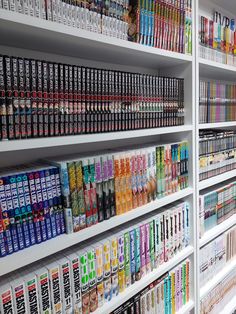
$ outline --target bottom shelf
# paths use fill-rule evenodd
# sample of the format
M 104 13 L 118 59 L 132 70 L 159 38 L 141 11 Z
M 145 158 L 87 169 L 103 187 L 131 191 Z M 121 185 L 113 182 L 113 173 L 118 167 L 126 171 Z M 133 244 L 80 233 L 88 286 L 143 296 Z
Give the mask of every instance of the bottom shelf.
M 236 309 L 236 297 L 234 297 L 222 310 L 219 314 L 233 314 Z
M 189 257 L 194 251 L 192 245 L 180 251 L 177 255 L 167 262 L 163 264 L 159 267 L 132 285 L 123 292 L 116 297 L 114 297 L 111 301 L 106 303 L 100 308 L 95 311 L 94 314 L 108 314 L 113 311 L 131 298 L 154 281 L 173 268 L 179 264 L 185 259 Z M 187 313 L 191 310 L 186 304 L 183 308 L 183 310 L 186 306 L 186 310 L 184 311 L 181 309 L 178 314 Z M 189 301 L 188 305 L 192 303 Z M 193 303 L 191 306 L 193 307 Z
M 236 259 L 231 260 L 233 261 L 228 262 L 221 271 L 217 274 L 200 289 L 200 299 L 201 299 L 208 293 L 230 273 L 236 266 Z M 231 313 L 225 312 L 225 314 L 229 314 Z
M 194 302 L 191 300 L 181 308 L 176 314 L 188 314 L 194 307 Z

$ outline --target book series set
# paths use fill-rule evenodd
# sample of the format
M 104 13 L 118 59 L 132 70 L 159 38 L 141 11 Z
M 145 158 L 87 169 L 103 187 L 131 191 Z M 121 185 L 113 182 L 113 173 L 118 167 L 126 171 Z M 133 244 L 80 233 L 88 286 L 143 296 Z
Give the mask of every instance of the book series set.
M 215 129 L 211 130 L 204 130 L 199 132 L 199 181 L 204 180 L 232 170 L 236 167 L 235 159 L 236 147 L 236 139 L 234 130 L 226 130 Z
M 174 314 L 181 310 L 182 306 L 189 302 L 190 298 L 190 269 L 191 265 L 188 259 L 175 268 L 156 280 L 143 290 L 128 301 L 111 313 L 114 314 Z
M 226 264 L 235 259 L 236 251 L 235 247 L 236 235 L 236 227 L 233 227 L 221 235 L 216 238 L 200 250 L 200 285 L 203 286 L 213 277 L 223 269 L 226 265 Z
M 230 273 L 207 294 L 201 299 L 200 310 L 200 314 L 216 314 L 221 313 L 222 309 L 235 297 L 236 289 L 236 270 L 234 267 Z
M 158 146 L 148 146 L 130 150 L 130 148 L 122 150 L 110 151 L 105 151 L 104 154 L 78 155 L 64 158 L 52 158 L 47 161 L 60 168 L 63 203 L 68 212 L 66 221 L 73 231 L 78 231 L 114 216 L 122 214 L 155 200 L 159 199 L 188 187 L 188 163 L 189 149 L 187 141 L 179 143 L 169 144 Z
M 223 15 L 222 13 L 215 11 L 213 13 L 213 19 L 204 16 L 200 16 L 199 27 L 199 43 L 200 57 L 214 61 L 222 63 L 231 65 L 235 65 L 236 59 L 236 33 L 235 20 Z
M 80 313 L 87 314 L 95 311 L 98 307 L 102 307 L 104 303 L 109 301 L 130 286 L 173 257 L 184 248 L 190 244 L 189 204 L 185 202 L 179 202 L 162 209 L 160 213 L 141 219 L 131 226 L 116 229 L 106 237 L 102 236 L 81 245 L 78 251 L 73 248 L 57 257 L 53 257 L 28 269 L 20 275 L 16 272 L 9 277 L 0 282 L 0 305 L 1 313 L 6 314 L 6 308 L 11 309 L 13 313 L 20 313 L 18 309 L 24 309 L 26 313 L 32 313 L 32 309 L 35 309 L 34 313 L 66 313 Z M 189 261 L 172 271 L 170 275 L 166 276 L 165 285 L 167 285 L 164 295 L 168 307 L 172 298 L 176 297 L 176 306 L 172 309 L 179 308 L 189 300 L 189 281 L 190 271 Z M 159 293 L 163 294 L 163 285 L 161 285 Z M 174 291 L 175 281 L 176 287 Z
M 27 15 L 62 24 L 68 26 L 106 35 L 110 37 L 114 37 L 126 40 L 134 41 L 141 44 L 181 53 L 192 54 L 192 0 L 165 0 L 151 1 L 139 0 L 135 1 L 121 0 L 78 1 L 72 0 L 71 1 L 53 0 L 48 1 L 42 0 L 33 1 L 29 0 L 22 1 L 16 0 L 1 0 L 0 5 L 2 8 Z
M 214 190 L 210 188 L 206 190 L 200 191 L 199 200 L 199 212 L 200 234 L 201 238 L 204 234 L 204 233 L 226 220 L 236 213 L 236 183 L 233 179 L 233 181 L 229 182 L 225 185 L 220 184 L 216 186 Z
M 216 81 L 204 80 L 200 80 L 199 111 L 199 123 L 214 123 L 221 122 L 236 121 L 236 112 L 235 108 L 236 102 L 236 85 L 232 83 L 224 83 Z
M 0 174 L 0 257 L 4 256 L 50 239 L 65 232 L 69 233 L 78 231 L 146 204 L 150 202 L 181 190 L 188 186 L 188 146 L 187 141 L 169 145 L 145 147 L 139 149 L 118 151 L 113 153 L 110 151 L 103 154 L 84 156 L 78 155 L 68 157 L 64 160 L 52 158 L 45 163 L 37 163 L 6 170 Z
M 53 63 L 38 60 L 18 58 L 5 56 L 0 56 L 0 139 L 15 139 L 70 135 L 110 132 L 184 125 L 184 79 L 161 77 L 142 74 L 100 69 Z

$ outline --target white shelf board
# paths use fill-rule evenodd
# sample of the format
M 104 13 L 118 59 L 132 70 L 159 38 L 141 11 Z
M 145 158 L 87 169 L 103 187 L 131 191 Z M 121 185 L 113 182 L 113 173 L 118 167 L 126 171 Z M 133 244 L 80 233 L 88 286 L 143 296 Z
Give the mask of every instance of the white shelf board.
M 206 232 L 200 240 L 200 248 L 204 246 L 206 244 L 214 239 L 218 236 L 226 231 L 230 228 L 236 225 L 236 214 L 233 215 L 226 220 L 220 224 L 218 225 Z
M 236 268 L 236 259 L 234 259 L 234 260 L 230 262 L 218 273 L 200 289 L 200 299 L 202 299 L 208 293 L 216 286 L 235 268 Z
M 216 79 L 214 80 L 220 80 L 227 81 L 236 80 L 236 67 L 224 64 L 223 64 L 213 61 L 207 59 L 199 58 L 199 73 L 200 77 Z
M 236 127 L 236 121 L 228 121 L 230 122 L 225 122 L 209 123 L 199 124 L 198 127 L 198 129 L 210 129 L 217 128 L 232 127 Z
M 64 234 L 55 238 L 23 250 L 2 258 L 0 258 L 0 276 L 4 275 L 10 272 L 18 269 L 63 250 L 69 247 L 80 243 L 86 240 L 96 236 L 123 224 L 133 220 L 173 202 L 193 194 L 193 188 L 188 188 L 183 190 L 155 201 L 151 202 L 146 205 L 135 209 L 122 215 L 116 216 L 90 227 L 75 233 L 69 234 Z
M 70 145 L 90 143 L 103 142 L 116 140 L 120 140 L 130 138 L 130 139 L 135 138 L 145 137 L 164 134 L 178 133 L 192 131 L 192 125 L 184 125 L 182 126 L 160 128 L 146 129 L 129 131 L 113 132 L 104 133 L 96 134 L 72 135 L 58 137 L 36 138 L 32 139 L 12 140 L 0 141 L 0 152 L 18 151 L 21 150 L 43 148 L 56 147 Z
M 132 66 L 144 67 L 153 69 L 157 68 L 169 67 L 177 64 L 181 64 L 187 62 L 192 62 L 192 56 L 177 53 L 146 46 L 131 42 L 110 37 L 103 35 L 67 26 L 57 23 L 36 18 L 13 12 L 0 9 L 0 30 L 1 28 L 0 44 L 10 46 L 21 48 L 47 52 L 74 57 Z
M 236 177 L 236 169 L 229 171 L 224 173 L 213 177 L 199 182 L 198 187 L 199 185 L 199 190 L 202 190 L 209 187 L 225 181 L 234 177 Z
M 94 312 L 94 314 L 108 314 L 137 294 L 139 292 L 168 271 L 175 267 L 185 259 L 189 257 L 194 251 L 193 247 L 189 246 L 183 250 L 170 260 L 159 267 L 152 272 L 147 275 L 140 280 L 136 282 L 109 302 L 105 303 L 101 308 Z M 183 308 L 184 312 L 180 310 L 178 313 L 187 313 L 187 309 Z M 191 307 L 194 305 L 190 302 Z
M 236 309 L 236 297 L 233 297 L 229 303 L 221 310 L 219 314 L 232 314 Z
M 181 308 L 176 314 L 188 314 L 194 307 L 194 302 L 191 300 Z

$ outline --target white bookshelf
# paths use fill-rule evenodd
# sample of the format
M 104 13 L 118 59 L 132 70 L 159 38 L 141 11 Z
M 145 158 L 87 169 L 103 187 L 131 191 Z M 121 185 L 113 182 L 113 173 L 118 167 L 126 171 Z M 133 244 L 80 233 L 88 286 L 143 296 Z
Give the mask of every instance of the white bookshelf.
M 209 123 L 199 124 L 199 86 L 200 78 L 228 82 L 236 82 L 236 67 L 231 65 L 222 64 L 211 60 L 205 59 L 199 57 L 199 51 L 198 34 L 195 39 L 196 49 L 196 104 L 197 104 L 195 112 L 196 130 L 196 154 L 195 158 L 196 164 L 196 214 L 199 218 L 199 204 L 198 200 L 200 191 L 211 187 L 214 191 L 214 186 L 220 183 L 224 186 L 224 182 L 235 177 L 236 179 L 236 170 L 229 171 L 206 180 L 200 181 L 198 176 L 199 170 L 199 155 L 198 134 L 199 130 L 223 128 L 227 129 L 231 128 L 235 129 L 236 125 L 236 121 L 213 123 Z M 196 250 L 197 254 L 196 261 L 197 268 L 196 273 L 196 287 L 197 289 L 195 307 L 195 313 L 200 313 L 200 300 L 205 296 L 233 270 L 236 266 L 236 261 L 235 259 L 229 263 L 218 273 L 202 287 L 200 286 L 199 271 L 200 260 L 199 262 L 200 249 L 205 245 L 232 227 L 236 225 L 236 215 L 232 215 L 227 220 L 206 232 L 200 240 L 199 235 L 199 223 L 197 226 L 197 232 L 195 236 L 196 242 Z M 214 10 L 220 12 L 224 15 L 232 17 L 236 16 L 236 8 L 234 0 L 229 0 L 225 1 L 219 0 L 198 0 L 196 3 L 196 32 L 199 28 L 199 15 L 204 15 L 211 18 Z M 234 297 L 220 313 L 231 314 L 236 307 L 236 300 Z
M 194 236 L 196 223 L 195 205 L 195 114 L 193 109 L 195 100 L 195 65 L 193 56 L 166 51 L 82 30 L 0 9 L 0 27 L 1 31 L 0 42 L 0 53 L 30 58 L 38 58 L 50 61 L 143 73 L 168 75 L 185 78 L 185 106 L 186 114 L 185 125 L 181 126 L 97 134 L 88 134 L 72 136 L 5 141 L 0 142 L 0 165 L 5 166 L 15 164 L 17 155 L 17 163 L 28 162 L 40 158 L 45 158 L 51 156 L 111 148 L 115 148 L 126 145 L 138 144 L 142 146 L 149 142 L 163 143 L 187 139 L 190 143 L 189 188 L 175 193 L 119 216 L 115 216 L 108 220 L 81 231 L 69 235 L 65 234 L 41 244 L 36 245 L 0 259 L 0 277 L 9 274 L 13 271 L 19 272 L 29 265 L 73 246 L 79 247 L 85 241 L 102 234 L 106 232 L 110 232 L 115 228 L 155 211 L 177 200 L 188 200 L 191 206 L 190 218 L 192 227 L 191 234 L 191 245 L 133 285 L 96 311 L 96 313 L 108 314 L 162 275 L 189 257 L 191 263 L 191 301 L 182 308 L 178 314 L 193 313 L 196 300 L 194 290 L 195 278 L 194 274 L 196 249 Z
M 225 181 L 236 176 L 236 170 L 230 171 L 215 177 L 199 182 L 198 132 L 203 129 L 236 127 L 236 121 L 204 124 L 198 124 L 199 77 L 227 81 L 236 81 L 236 67 L 222 64 L 199 57 L 198 48 L 198 16 L 200 11 L 209 14 L 212 9 L 222 7 L 223 0 L 193 0 L 193 56 L 166 51 L 82 30 L 0 9 L 0 47 L 1 53 L 31 58 L 40 58 L 51 61 L 113 69 L 135 72 L 176 76 L 185 78 L 185 104 L 186 114 L 185 125 L 181 126 L 120 132 L 33 139 L 6 141 L 0 142 L 0 166 L 8 166 L 16 163 L 27 162 L 40 158 L 44 158 L 54 155 L 62 155 L 79 152 L 109 148 L 116 148 L 123 145 L 144 144 L 151 142 L 171 142 L 186 139 L 190 142 L 189 188 L 118 216 L 76 233 L 64 235 L 0 259 L 0 276 L 6 275 L 16 270 L 20 273 L 23 267 L 54 254 L 74 245 L 79 247 L 82 242 L 127 223 L 154 211 L 177 200 L 188 200 L 191 206 L 191 246 L 185 249 L 168 262 L 164 264 L 127 289 L 116 298 L 99 309 L 95 313 L 109 313 L 163 274 L 177 265 L 186 258 L 190 258 L 192 270 L 191 291 L 191 301 L 180 310 L 178 314 L 200 313 L 200 299 L 219 283 L 236 265 L 235 261 L 229 264 L 207 284 L 200 289 L 199 274 L 199 254 L 200 248 L 236 224 L 236 215 L 232 216 L 226 221 L 205 233 L 201 240 L 198 236 L 199 232 L 198 218 L 199 214 L 199 206 L 198 201 L 199 191 Z M 225 12 L 233 12 L 236 16 L 235 0 L 228 0 L 223 4 Z M 232 300 L 224 309 L 224 313 L 229 313 L 235 309 L 236 299 Z

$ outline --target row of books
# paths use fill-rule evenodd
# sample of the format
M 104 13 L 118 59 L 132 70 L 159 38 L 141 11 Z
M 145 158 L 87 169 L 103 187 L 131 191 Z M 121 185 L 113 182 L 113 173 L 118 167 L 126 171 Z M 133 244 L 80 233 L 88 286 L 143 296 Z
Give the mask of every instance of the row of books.
M 108 36 L 138 42 L 138 43 L 163 49 L 188 54 L 192 54 L 192 0 L 171 1 L 163 0 L 145 2 L 140 0 L 138 1 L 118 0 L 94 1 L 73 1 L 51 0 L 50 1 L 40 0 L 24 2 L 9 0 L 4 0 L 1 4 L 4 9 L 13 11 L 59 23 L 68 26 L 104 34 Z
M 59 169 L 55 167 L 37 164 L 18 167 L 0 172 L 0 257 L 13 253 L 39 243 L 46 241 L 59 235 L 65 233 L 65 225 L 60 183 Z
M 203 286 L 213 277 L 217 275 L 218 272 L 224 268 L 226 264 L 236 257 L 236 252 L 235 244 L 236 238 L 236 227 L 234 227 L 224 233 L 205 246 L 200 250 L 200 285 Z
M 27 15 L 62 24 L 63 25 L 103 34 L 114 37 L 126 40 L 128 39 L 128 24 L 129 2 L 128 0 L 96 1 L 73 1 L 51 0 L 47 1 L 43 0 L 30 1 L 26 2 L 7 0 L 1 2 L 3 9 L 9 10 Z
M 183 1 L 185 0 L 176 1 L 178 0 L 170 1 L 166 0 L 150 1 L 137 0 L 137 5 L 135 5 L 129 16 L 131 20 L 131 25 L 135 27 L 136 31 L 131 27 L 129 29 L 129 38 L 141 44 L 142 44 L 180 53 L 192 54 L 192 0 Z
M 90 313 L 95 311 L 98 307 L 102 307 L 104 303 L 116 298 L 118 294 L 148 274 L 154 269 L 170 259 L 177 252 L 189 244 L 188 212 L 186 203 L 178 203 L 174 208 L 164 211 L 156 216 L 152 215 L 147 220 L 141 221 L 134 225 L 120 229 L 115 229 L 113 233 L 109 233 L 104 240 L 104 235 L 88 242 L 81 246 L 79 250 L 73 248 L 62 254 L 40 263 L 20 274 L 16 272 L 0 282 L 0 307 L 2 314 L 7 299 L 9 308 L 13 308 L 21 303 L 27 313 L 31 313 L 33 306 L 40 313 Z M 176 300 L 176 306 L 180 306 L 189 299 L 189 293 L 185 290 L 187 286 L 186 277 L 189 273 L 189 263 L 186 263 L 182 272 L 177 268 L 174 272 L 179 280 L 178 284 L 183 298 Z M 181 284 L 183 282 L 183 292 Z M 34 298 L 29 297 L 33 294 Z
M 86 228 L 111 217 L 118 215 L 185 188 L 188 186 L 188 145 L 185 141 L 180 143 L 160 146 L 145 147 L 138 149 L 112 152 L 107 151 L 102 154 L 88 156 L 84 155 L 68 156 L 63 160 L 59 158 L 51 158 L 45 165 L 37 163 L 30 165 L 8 169 L 0 174 L 0 257 L 4 256 L 38 243 L 45 241 L 65 232 L 69 233 Z M 48 163 L 55 165 L 48 167 Z
M 236 213 L 236 182 L 234 180 L 226 185 L 218 184 L 213 191 L 211 188 L 200 192 L 199 201 L 199 210 L 200 232 L 200 237 L 204 236 L 204 233 L 213 228 L 217 225 L 221 223 Z
M 235 20 L 222 15 L 220 12 L 215 11 L 213 15 L 214 15 L 212 20 L 204 16 L 200 16 L 200 20 L 199 25 L 200 25 L 199 34 L 199 40 L 200 44 L 211 49 L 214 49 L 222 53 L 228 54 L 232 56 L 236 56 L 236 35 Z
M 234 108 L 236 101 L 236 84 L 223 83 L 216 81 L 205 81 L 201 80 L 200 83 L 199 108 L 199 123 L 212 123 L 232 121 L 236 121 L 236 112 Z
M 230 66 L 236 66 L 236 57 L 235 55 L 227 54 L 223 52 L 219 51 L 215 49 L 210 48 L 200 45 L 199 46 L 199 57 L 205 59 L 215 62 L 221 63 L 222 64 L 226 64 Z
M 175 268 L 156 280 L 143 290 L 114 311 L 110 314 L 131 314 L 135 313 L 146 314 L 174 314 L 181 311 L 182 307 L 190 301 L 190 274 L 191 268 L 190 260 L 187 259 Z
M 72 219 L 71 223 L 74 231 L 78 231 L 109 218 L 115 215 L 119 215 L 146 204 L 158 198 L 161 198 L 188 187 L 188 162 L 189 150 L 187 141 L 173 144 L 148 146 L 131 150 L 130 147 L 123 150 L 110 151 L 106 151 L 102 154 L 87 155 L 76 155 L 64 158 L 52 158 L 47 161 L 60 168 L 62 193 L 64 202 L 64 206 L 69 212 L 67 216 Z
M 72 65 L 60 64 L 37 60 L 4 56 L 0 56 L 0 139 L 11 139 L 92 133 L 110 132 L 180 125 L 184 124 L 184 79 L 161 77 L 149 75 L 83 67 Z
M 235 157 L 236 152 L 235 139 L 234 131 L 209 130 L 205 130 L 200 132 L 199 137 L 200 154 L 199 161 L 199 181 L 204 180 L 235 169 L 236 167 Z
M 236 289 L 236 268 L 233 268 L 230 273 L 226 275 L 226 277 L 220 282 L 207 294 L 201 299 L 200 310 L 200 314 L 216 314 L 221 313 L 225 306 L 235 297 Z

